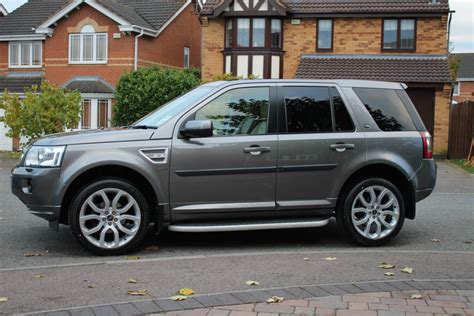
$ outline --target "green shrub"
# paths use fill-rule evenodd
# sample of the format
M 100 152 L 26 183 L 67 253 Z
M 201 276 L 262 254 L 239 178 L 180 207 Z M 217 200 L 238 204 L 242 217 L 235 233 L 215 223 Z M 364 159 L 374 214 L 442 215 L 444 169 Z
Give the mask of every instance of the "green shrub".
M 155 67 L 151 68 L 142 68 L 136 71 L 125 74 L 120 79 L 116 89 L 115 98 L 116 102 L 113 123 L 116 126 L 124 126 L 129 125 L 171 100 L 185 93 L 200 84 L 200 74 L 198 70 L 176 69 Z

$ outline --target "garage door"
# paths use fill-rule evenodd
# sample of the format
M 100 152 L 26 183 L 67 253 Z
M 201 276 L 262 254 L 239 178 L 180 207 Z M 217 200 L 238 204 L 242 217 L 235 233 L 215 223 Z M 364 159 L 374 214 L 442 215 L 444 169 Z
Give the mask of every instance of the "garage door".
M 7 137 L 6 135 L 7 131 L 7 129 L 4 124 L 5 123 L 0 122 L 0 150 L 7 151 L 11 151 L 12 149 L 13 144 L 12 143 L 12 139 Z M 4 113 L 4 110 L 0 109 L 0 117 L 3 117 Z
M 408 88 L 407 92 L 415 106 L 423 121 L 430 134 L 434 136 L 434 125 L 435 103 L 435 89 L 427 88 Z

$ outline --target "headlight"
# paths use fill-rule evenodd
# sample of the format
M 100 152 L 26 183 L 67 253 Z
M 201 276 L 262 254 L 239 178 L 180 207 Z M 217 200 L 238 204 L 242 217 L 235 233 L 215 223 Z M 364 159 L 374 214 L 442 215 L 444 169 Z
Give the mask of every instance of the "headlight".
M 28 151 L 25 156 L 23 165 L 26 167 L 58 167 L 61 165 L 64 152 L 65 152 L 66 147 L 64 146 L 45 147 L 41 146 L 32 146 Z

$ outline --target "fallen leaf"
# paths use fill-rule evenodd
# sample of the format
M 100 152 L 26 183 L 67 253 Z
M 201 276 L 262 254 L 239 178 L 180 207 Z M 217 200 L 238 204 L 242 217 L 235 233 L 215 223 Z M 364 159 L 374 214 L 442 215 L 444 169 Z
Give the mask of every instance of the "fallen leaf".
M 147 290 L 131 290 L 127 292 L 128 295 L 135 296 L 144 296 L 148 295 Z
M 391 272 L 387 272 L 383 274 L 386 276 L 395 276 L 395 273 Z
M 176 301 L 182 301 L 187 299 L 187 297 L 186 296 L 178 295 L 176 296 L 170 297 L 171 300 Z
M 338 259 L 335 257 L 326 257 L 325 260 L 328 261 L 334 261 Z
M 392 269 L 396 267 L 394 265 L 383 262 L 377 267 L 384 269 Z
M 193 290 L 189 288 L 183 288 L 178 291 L 178 294 L 182 295 L 187 296 L 195 294 L 194 290 Z
M 309 261 L 311 259 L 307 258 L 303 258 L 304 261 Z
M 8 301 L 8 298 L 6 297 L 0 297 L 0 303 L 3 303 Z
M 87 286 L 89 287 L 87 288 L 92 288 L 90 289 L 96 288 L 96 285 L 92 284 Z
M 270 303 L 278 303 L 283 302 L 284 298 L 283 297 L 273 296 L 271 298 L 267 299 L 267 301 L 265 302 Z
M 411 297 L 411 299 L 422 299 L 422 295 L 418 294 L 412 294 Z
M 147 247 L 146 246 L 145 250 L 150 251 L 159 251 L 159 246 L 155 245 Z
M 132 283 L 133 284 L 138 283 L 138 281 L 134 279 L 128 279 L 128 283 Z
M 472 244 L 472 241 L 464 241 L 465 244 Z
M 34 276 L 38 279 L 44 279 L 46 276 L 42 274 Z
M 25 252 L 24 257 L 37 257 L 42 256 L 44 255 L 38 252 L 29 252 L 27 253 L 26 254 Z
M 406 267 L 399 270 L 404 273 L 412 274 L 414 270 L 412 270 L 414 269 L 410 267 Z
M 141 258 L 138 256 L 127 256 L 126 259 L 129 260 L 138 260 Z
M 259 282 L 251 280 L 245 282 L 246 284 L 247 285 L 252 286 L 256 286 L 260 285 Z
M 438 239 L 432 239 L 429 241 L 437 243 L 441 241 Z

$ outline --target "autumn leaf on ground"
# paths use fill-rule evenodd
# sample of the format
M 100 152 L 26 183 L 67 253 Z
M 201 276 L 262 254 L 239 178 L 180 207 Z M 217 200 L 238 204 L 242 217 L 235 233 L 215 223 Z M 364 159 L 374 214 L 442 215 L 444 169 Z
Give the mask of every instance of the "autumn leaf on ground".
M 144 296 L 148 295 L 147 290 L 130 290 L 126 293 L 129 295 L 134 296 Z
M 92 288 L 90 289 L 96 288 L 96 285 L 92 284 L 87 286 L 89 287 L 87 288 Z
M 147 247 L 146 246 L 145 250 L 150 251 L 159 251 L 159 246 L 155 245 Z
M 377 267 L 384 269 L 391 269 L 395 268 L 395 266 L 391 264 L 383 262 Z
M 245 282 L 246 284 L 247 285 L 252 286 L 256 286 L 260 285 L 259 282 L 251 280 Z
M 178 291 L 178 294 L 182 295 L 187 296 L 195 294 L 194 290 L 193 290 L 189 288 L 183 288 Z
M 464 241 L 465 244 L 472 244 L 472 241 Z
M 24 257 L 36 257 L 43 256 L 43 254 L 38 252 L 28 252 L 24 254 Z
M 414 269 L 410 267 L 406 267 L 399 270 L 404 273 L 412 274 L 414 270 L 412 270 Z
M 129 260 L 138 260 L 141 258 L 138 256 L 127 256 L 126 259 Z
M 128 279 L 128 283 L 132 283 L 133 284 L 138 283 L 138 281 L 134 279 Z
M 311 259 L 307 258 L 303 258 L 304 261 L 309 261 Z
M 8 301 L 8 298 L 6 297 L 0 297 L 0 303 L 3 303 Z
M 35 278 L 40 279 L 44 279 L 46 276 L 42 274 L 38 275 L 36 275 Z
M 413 294 L 409 297 L 412 299 L 422 299 L 422 295 L 418 294 Z
M 395 273 L 391 272 L 387 272 L 383 274 L 386 276 L 395 276 Z
M 438 239 L 432 239 L 429 241 L 437 243 L 441 241 Z
M 176 301 L 182 301 L 187 299 L 187 297 L 182 295 L 178 295 L 176 296 L 170 297 L 171 300 Z
M 267 299 L 267 301 L 265 302 L 270 303 L 278 303 L 283 302 L 284 298 L 283 297 L 273 296 L 271 298 Z
M 326 257 L 325 260 L 328 261 L 334 261 L 338 259 L 335 257 Z

